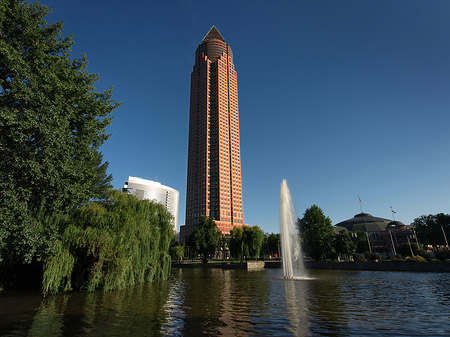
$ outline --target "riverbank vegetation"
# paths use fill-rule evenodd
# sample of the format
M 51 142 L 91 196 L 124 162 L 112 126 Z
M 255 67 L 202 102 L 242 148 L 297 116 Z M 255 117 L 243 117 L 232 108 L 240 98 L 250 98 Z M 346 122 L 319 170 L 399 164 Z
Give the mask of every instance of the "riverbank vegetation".
M 257 226 L 238 226 L 233 228 L 229 235 L 223 235 L 218 229 L 213 218 L 203 216 L 199 224 L 193 231 L 189 237 L 187 244 L 188 255 L 190 259 L 194 259 L 200 255 L 202 256 L 202 262 L 207 263 L 209 259 L 216 257 L 220 260 L 231 258 L 237 260 L 241 263 L 245 260 L 252 259 L 260 259 L 264 242 L 266 242 L 266 249 L 268 249 L 267 239 L 261 229 Z M 181 246 L 174 244 L 171 251 L 172 259 L 180 262 L 181 254 Z M 272 237 L 270 241 L 272 250 L 274 242 L 279 242 L 279 234 L 278 241 Z
M 173 235 L 172 217 L 163 206 L 155 202 L 147 200 L 140 200 L 131 195 L 117 191 L 111 191 L 106 199 L 102 201 L 90 202 L 79 210 L 65 229 L 60 240 L 56 241 L 57 250 L 45 259 L 43 283 L 44 293 L 53 293 L 70 290 L 74 287 L 91 291 L 99 289 L 109 290 L 118 289 L 155 279 L 167 279 L 170 272 L 171 261 L 169 253 L 169 248 Z
M 70 55 L 73 39 L 62 35 L 63 23 L 49 24 L 44 20 L 51 10 L 44 5 L 17 0 L 0 1 L 0 177 L 0 287 L 43 287 L 45 294 L 72 289 L 115 289 L 147 280 L 167 277 L 170 261 L 167 254 L 172 236 L 169 214 L 160 206 L 151 202 L 138 200 L 133 197 L 111 189 L 112 176 L 107 174 L 108 162 L 103 162 L 100 146 L 110 137 L 105 128 L 112 122 L 111 114 L 119 104 L 112 99 L 112 89 L 97 93 L 94 86 L 99 77 L 87 71 L 88 62 L 85 56 L 72 59 Z

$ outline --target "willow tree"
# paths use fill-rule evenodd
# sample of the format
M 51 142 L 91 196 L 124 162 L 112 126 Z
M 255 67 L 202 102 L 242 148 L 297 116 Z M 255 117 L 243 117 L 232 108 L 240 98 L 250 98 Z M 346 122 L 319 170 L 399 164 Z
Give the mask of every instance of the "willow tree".
M 240 227 L 234 227 L 230 232 L 230 253 L 233 258 L 236 259 L 240 260 L 241 264 L 243 262 L 244 254 L 244 231 L 242 226 L 238 226 Z
M 91 202 L 81 208 L 71 224 L 67 226 L 54 254 L 47 257 L 45 262 L 43 288 L 45 293 L 53 293 L 75 289 L 84 289 L 90 291 L 99 289 L 108 290 L 118 289 L 156 279 L 167 279 L 170 271 L 171 261 L 169 253 L 171 240 L 174 236 L 171 215 L 163 206 L 153 201 L 138 199 L 134 196 L 117 191 L 111 191 L 108 198 L 104 200 Z
M 264 233 L 259 226 L 252 226 L 254 227 L 243 225 L 245 226 L 234 227 L 230 232 L 230 251 L 232 258 L 239 259 L 242 264 L 244 257 L 247 259 L 252 258 L 256 259 L 260 257 L 262 247 L 264 238 Z
M 92 198 L 101 198 L 109 186 L 110 177 L 106 173 L 107 162 L 103 164 L 99 148 L 109 136 L 105 130 L 112 120 L 109 116 L 117 105 L 112 99 L 112 91 L 96 92 L 94 84 L 98 79 L 97 75 L 88 73 L 86 56 L 72 59 L 70 55 L 73 39 L 62 35 L 63 23 L 49 24 L 44 19 L 50 12 L 48 7 L 35 3 L 31 4 L 20 0 L 2 0 L 0 4 L 0 224 L 0 266 L 3 270 L 9 266 L 13 268 L 34 261 L 41 261 L 50 253 L 59 249 L 55 243 L 62 231 L 60 215 L 70 213 Z
M 264 238 L 264 233 L 259 226 L 243 226 L 244 253 L 248 258 L 259 259 L 261 250 Z

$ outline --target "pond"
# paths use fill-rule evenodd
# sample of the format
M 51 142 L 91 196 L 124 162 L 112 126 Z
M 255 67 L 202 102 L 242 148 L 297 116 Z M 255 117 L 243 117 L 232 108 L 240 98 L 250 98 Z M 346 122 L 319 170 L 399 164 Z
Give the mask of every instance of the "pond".
M 450 273 L 424 273 L 310 270 L 311 279 L 292 281 L 282 279 L 282 270 L 270 269 L 257 271 L 192 268 L 178 269 L 174 268 L 169 281 L 150 283 L 119 291 L 87 293 L 79 292 L 43 298 L 40 293 L 0 291 L 0 336 L 157 336 L 189 336 L 210 335 L 243 336 L 266 335 L 291 336 L 450 336 Z

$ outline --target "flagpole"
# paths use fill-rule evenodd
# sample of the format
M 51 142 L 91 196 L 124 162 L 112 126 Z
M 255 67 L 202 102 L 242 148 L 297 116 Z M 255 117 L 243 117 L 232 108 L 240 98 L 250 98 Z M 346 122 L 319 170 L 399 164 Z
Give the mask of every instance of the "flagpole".
M 361 213 L 363 213 L 362 206 L 362 201 L 359 195 L 359 192 L 358 195 L 357 193 L 358 197 L 359 200 Z
M 395 211 L 393 211 L 392 206 L 390 206 L 391 212 L 392 213 L 393 221 L 395 221 L 395 216 L 394 215 Z

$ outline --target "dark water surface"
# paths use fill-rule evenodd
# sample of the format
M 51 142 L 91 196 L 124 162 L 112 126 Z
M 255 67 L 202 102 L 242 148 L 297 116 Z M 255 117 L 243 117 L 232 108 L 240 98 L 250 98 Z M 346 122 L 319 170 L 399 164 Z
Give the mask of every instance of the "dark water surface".
M 173 269 L 171 279 L 166 282 L 147 284 L 120 291 L 105 293 L 75 293 L 44 298 L 38 293 L 28 292 L 0 292 L 0 336 L 191 336 L 210 335 L 243 336 L 253 335 L 306 336 L 450 336 L 450 274 L 389 272 L 341 271 L 309 271 L 313 280 L 291 281 L 283 280 L 279 269 L 256 271 L 212 269 Z

